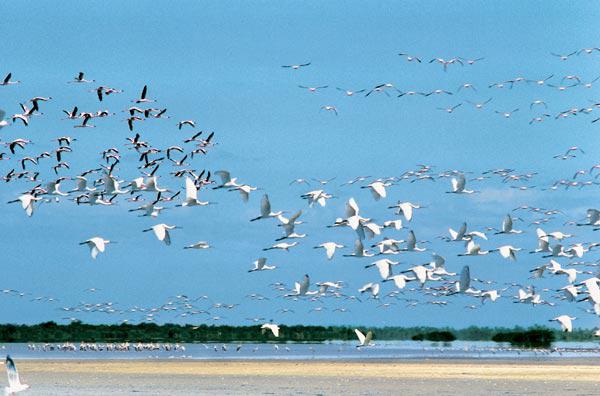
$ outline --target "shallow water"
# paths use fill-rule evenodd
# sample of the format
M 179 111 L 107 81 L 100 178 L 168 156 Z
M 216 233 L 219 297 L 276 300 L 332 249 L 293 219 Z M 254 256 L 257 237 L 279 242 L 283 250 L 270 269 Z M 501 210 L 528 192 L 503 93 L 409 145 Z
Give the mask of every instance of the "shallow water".
M 600 357 L 600 344 L 591 342 L 581 343 L 570 342 L 556 343 L 549 349 L 528 349 L 514 348 L 507 344 L 488 342 L 456 341 L 451 343 L 436 343 L 425 341 L 387 341 L 365 348 L 357 348 L 355 342 L 333 342 L 318 344 L 224 344 L 220 343 L 202 344 L 180 344 L 184 348 L 167 350 L 162 343 L 158 348 L 135 351 L 132 343 L 129 351 L 107 351 L 104 343 L 96 344 L 100 350 L 80 350 L 79 344 L 73 344 L 75 351 L 61 350 L 59 344 L 28 344 L 18 343 L 1 345 L 0 350 L 18 359 L 168 359 L 225 360 L 338 360 L 403 359 L 502 359 L 587 358 Z M 35 350 L 29 347 L 35 345 Z

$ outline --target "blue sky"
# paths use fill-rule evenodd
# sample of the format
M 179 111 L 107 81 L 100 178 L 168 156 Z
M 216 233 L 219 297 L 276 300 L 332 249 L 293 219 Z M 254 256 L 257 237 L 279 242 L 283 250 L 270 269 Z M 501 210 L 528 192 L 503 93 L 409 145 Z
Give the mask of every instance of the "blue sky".
M 260 188 L 245 206 L 235 193 L 200 192 L 217 206 L 166 210 L 157 221 L 132 216 L 124 199 L 114 208 L 75 206 L 70 202 L 43 205 L 30 219 L 16 205 L 2 205 L 4 261 L 0 287 L 60 298 L 60 303 L 30 303 L 29 299 L 0 295 L 3 322 L 35 322 L 72 316 L 59 310 L 61 306 L 109 301 L 120 307 L 160 305 L 176 294 L 209 295 L 214 302 L 241 303 L 234 311 L 212 310 L 227 323 L 247 323 L 244 318 L 263 317 L 284 323 L 390 325 L 504 325 L 540 323 L 565 312 L 581 317 L 576 326 L 594 327 L 597 320 L 572 305 L 533 308 L 510 303 L 510 294 L 475 311 L 462 308 L 476 301 L 457 296 L 444 308 L 425 305 L 407 309 L 402 302 L 386 310 L 376 308 L 376 303 L 325 302 L 328 309 L 347 305 L 351 314 L 307 313 L 316 303 L 281 301 L 267 284 L 279 281 L 291 284 L 307 272 L 314 281 L 346 280 L 349 294 L 378 276 L 362 267 L 371 261 L 337 258 L 330 263 L 311 246 L 331 239 L 351 246 L 354 238 L 349 230 L 323 228 L 344 213 L 345 200 L 355 196 L 365 213 L 381 222 L 395 217 L 386 207 L 398 199 L 426 204 L 410 225 L 419 238 L 432 241 L 428 248 L 446 256 L 448 269 L 457 271 L 468 263 L 474 276 L 485 279 L 526 282 L 528 270 L 544 261 L 524 254 L 516 264 L 493 256 L 473 259 L 455 257 L 463 248 L 435 238 L 465 221 L 474 229 L 500 225 L 504 214 L 523 203 L 564 210 L 569 219 L 580 218 L 596 203 L 596 188 L 564 191 L 517 191 L 494 179 L 475 185 L 485 192 L 476 196 L 448 196 L 449 181 L 401 183 L 390 188 L 388 200 L 375 203 L 366 190 L 338 186 L 356 175 L 397 176 L 421 163 L 435 165 L 435 172 L 453 168 L 476 173 L 495 167 L 512 167 L 519 173 L 540 172 L 528 185 L 545 186 L 594 164 L 599 152 L 593 113 L 555 121 L 554 115 L 569 108 L 589 106 L 598 96 L 598 89 L 578 87 L 563 91 L 522 83 L 511 89 L 487 88 L 492 83 L 518 77 L 540 79 L 554 73 L 552 82 L 559 84 L 563 75 L 577 74 L 586 82 L 598 77 L 599 54 L 574 56 L 563 62 L 550 55 L 596 46 L 598 8 L 589 2 L 573 6 L 544 2 L 378 2 L 177 2 L 177 6 L 164 2 L 47 2 L 5 2 L 5 18 L 0 28 L 5 45 L 0 73 L 10 72 L 23 84 L 0 88 L 0 104 L 10 115 L 19 111 L 18 103 L 36 95 L 53 96 L 27 128 L 17 124 L 1 131 L 2 141 L 27 136 L 36 143 L 25 151 L 31 155 L 55 147 L 51 139 L 67 134 L 78 139 L 68 160 L 75 171 L 95 167 L 102 149 L 118 145 L 123 155 L 119 178 L 135 178 L 135 154 L 123 148 L 128 132 L 122 111 L 147 83 L 150 96 L 159 100 L 157 107 L 168 107 L 171 119 L 140 123 L 136 130 L 156 147 L 175 144 L 192 133 L 178 131 L 174 125 L 181 119 L 195 119 L 201 130 L 215 130 L 218 144 L 206 157 L 194 162 L 194 168 L 227 169 L 244 182 Z M 281 232 L 272 221 L 249 224 L 248 219 L 257 215 L 261 193 L 269 193 L 274 210 L 304 210 L 305 225 L 298 230 L 310 234 L 295 251 L 267 254 L 278 270 L 247 275 L 250 265 Z M 465 82 L 474 83 L 479 91 L 427 97 L 344 96 L 333 87 L 363 89 L 388 81 L 403 91 L 455 90 Z M 299 196 L 310 188 L 288 185 L 293 178 L 335 178 L 325 189 L 339 197 L 323 208 L 308 209 Z M 60 112 L 76 104 L 85 112 L 108 108 L 118 115 L 94 121 L 98 128 L 76 131 Z M 97 234 L 119 242 L 93 262 L 78 242 Z M 174 246 L 166 247 L 141 230 L 161 221 L 184 227 L 173 233 Z M 484 246 L 488 248 L 507 243 L 533 249 L 535 228 L 517 224 L 528 232 L 522 236 L 496 237 Z M 446 73 L 441 66 L 427 63 L 432 57 L 486 58 L 472 66 L 452 65 Z M 536 114 L 528 105 L 537 98 L 546 101 L 553 117 L 540 124 L 527 124 Z M 91 90 L 99 83 L 125 90 L 99 104 Z M 544 228 L 577 231 L 577 243 L 594 241 L 594 234 L 561 226 L 566 219 L 560 217 Z M 27 187 L 23 182 L 2 185 L 0 199 L 7 202 Z M 100 322 L 141 318 L 133 315 L 99 315 L 80 316 L 83 321 Z M 572 146 L 581 146 L 587 153 L 565 162 L 551 158 Z M 184 251 L 181 246 L 204 239 L 215 246 L 210 251 Z M 98 82 L 85 87 L 65 83 L 80 71 Z M 404 255 L 400 260 L 407 265 L 427 262 L 430 253 Z M 563 286 L 564 279 L 551 278 L 533 283 L 541 288 Z M 423 64 L 407 63 L 397 52 L 406 52 L 422 57 Z M 184 182 L 167 177 L 164 164 L 162 183 L 176 190 Z M 327 89 L 311 95 L 298 85 L 330 85 Z M 295 72 L 279 66 L 311 61 L 311 66 Z M 270 301 L 256 302 L 243 298 L 251 292 L 271 297 Z M 494 99 L 480 112 L 464 101 L 483 101 Z M 318 110 L 324 105 L 336 105 L 340 116 Z M 435 109 L 463 103 L 452 115 Z M 508 120 L 493 112 L 521 109 Z M 280 307 L 294 308 L 295 314 L 276 314 Z M 0 166 L 3 175 L 14 165 L 5 160 Z M 102 290 L 92 295 L 82 291 L 91 286 Z M 401 239 L 407 230 L 387 234 Z M 157 321 L 180 320 L 164 314 Z M 53 177 L 43 168 L 43 178 Z

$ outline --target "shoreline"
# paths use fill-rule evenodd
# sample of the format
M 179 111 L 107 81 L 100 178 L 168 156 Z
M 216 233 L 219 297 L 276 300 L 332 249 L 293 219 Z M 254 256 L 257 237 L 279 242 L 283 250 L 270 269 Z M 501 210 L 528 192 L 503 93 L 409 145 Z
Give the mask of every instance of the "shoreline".
M 597 381 L 600 376 L 600 362 L 596 359 L 576 359 L 566 358 L 562 360 L 549 360 L 523 361 L 512 359 L 489 359 L 473 361 L 458 359 L 439 360 L 433 359 L 408 360 L 338 361 L 278 360 L 191 360 L 177 359 L 119 360 L 78 359 L 50 360 L 22 359 L 17 362 L 21 373 L 46 372 L 85 373 L 120 375 L 128 374 L 151 375 L 232 376 L 260 376 L 265 377 L 298 376 L 331 377 L 343 374 L 357 377 L 406 378 L 422 378 L 425 370 L 430 377 L 442 379 L 471 378 L 486 378 L 534 380 L 539 379 L 562 381 L 566 373 L 578 372 L 576 376 L 570 379 L 576 381 Z
M 346 361 L 231 361 L 147 360 L 143 361 L 103 360 L 22 360 L 16 361 L 23 382 L 31 385 L 31 393 L 47 395 L 96 395 L 100 394 L 125 395 L 140 393 L 151 395 L 263 395 L 267 394 L 288 395 L 381 395 L 400 394 L 423 395 L 458 394 L 463 396 L 498 395 L 526 395 L 557 394 L 564 395 L 600 394 L 600 361 L 589 359 L 527 362 L 515 360 L 501 361 L 496 360 L 474 361 L 453 360 L 385 361 L 350 362 Z
M 544 355 L 544 356 L 504 357 L 493 358 L 488 356 L 480 358 L 474 357 L 399 357 L 349 358 L 303 358 L 293 357 L 287 358 L 257 357 L 222 357 L 224 358 L 179 356 L 167 357 L 141 356 L 137 357 L 112 357 L 59 356 L 37 357 L 20 357 L 16 355 L 11 355 L 20 362 L 69 362 L 78 363 L 101 362 L 106 363 L 129 362 L 133 363 L 140 362 L 215 363 L 247 363 L 251 362 L 262 363 L 327 363 L 336 364 L 341 363 L 356 364 L 360 363 L 369 364 L 418 364 L 426 362 L 432 364 L 480 364 L 535 364 L 533 363 L 564 365 L 584 365 L 600 366 L 600 361 L 597 357 L 581 356 L 573 356 L 565 357 Z

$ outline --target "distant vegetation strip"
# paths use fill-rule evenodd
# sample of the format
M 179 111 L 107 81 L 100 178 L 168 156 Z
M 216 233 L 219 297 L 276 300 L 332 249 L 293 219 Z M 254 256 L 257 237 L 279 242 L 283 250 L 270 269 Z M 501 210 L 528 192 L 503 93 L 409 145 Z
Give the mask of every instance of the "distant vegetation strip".
M 319 342 L 339 340 L 355 340 L 354 326 L 305 326 L 297 325 L 289 326 L 281 325 L 280 337 L 276 338 L 269 332 L 261 332 L 260 325 L 246 326 L 222 326 L 165 324 L 159 325 L 151 323 L 108 325 L 88 324 L 76 322 L 66 325 L 61 325 L 54 322 L 47 322 L 34 325 L 24 325 L 6 324 L 0 325 L 0 342 L 22 342 L 26 343 L 43 342 L 182 342 L 190 343 L 199 342 L 252 342 L 256 343 L 269 342 Z M 476 341 L 503 341 L 518 345 L 530 346 L 535 345 L 546 345 L 554 341 L 594 341 L 593 330 L 582 330 L 566 333 L 541 327 L 533 328 L 511 328 L 471 327 L 460 329 L 425 327 L 392 327 L 370 328 L 355 326 L 363 330 L 373 330 L 375 340 L 422 340 L 446 342 L 455 340 Z

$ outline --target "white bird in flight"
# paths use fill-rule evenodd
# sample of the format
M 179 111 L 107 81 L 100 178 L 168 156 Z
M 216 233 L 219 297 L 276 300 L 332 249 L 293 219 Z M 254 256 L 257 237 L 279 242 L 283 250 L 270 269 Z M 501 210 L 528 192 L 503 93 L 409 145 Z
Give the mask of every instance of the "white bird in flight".
M 450 241 L 468 241 L 473 239 L 473 237 L 478 237 L 482 239 L 487 240 L 487 236 L 483 232 L 475 231 L 467 232 L 467 223 L 463 221 L 463 223 L 457 232 L 451 228 L 447 229 L 450 235 Z
M 355 248 L 353 253 L 346 255 L 343 256 L 346 257 L 358 257 L 356 258 L 365 257 L 370 257 L 374 256 L 374 253 L 371 253 L 364 249 L 364 245 L 360 239 L 355 240 Z
M 20 202 L 22 207 L 25 211 L 27 215 L 27 216 L 31 217 L 33 215 L 34 207 L 34 202 L 40 201 L 43 199 L 42 198 L 34 196 L 34 195 L 27 193 L 19 196 L 16 200 L 8 201 L 8 203 L 13 203 Z
M 357 345 L 357 348 L 364 347 L 373 346 L 376 345 L 372 343 L 373 335 L 372 331 L 368 331 L 366 335 L 363 334 L 360 330 L 356 329 L 354 330 L 359 342 L 359 345 Z
M 398 215 L 402 214 L 405 217 L 406 221 L 410 222 L 412 220 L 413 216 L 413 209 L 418 209 L 422 208 L 422 206 L 417 204 L 414 204 L 410 202 L 401 202 L 399 200 L 397 204 L 393 206 L 389 206 L 388 209 L 392 209 L 393 208 L 397 209 L 396 214 Z
M 458 256 L 476 256 L 485 255 L 490 253 L 490 251 L 481 250 L 481 247 L 472 240 L 471 240 L 467 243 L 466 248 L 466 252 L 462 254 L 458 254 Z
M 490 250 L 489 252 L 493 252 L 498 251 L 503 258 L 512 260 L 513 261 L 517 261 L 516 252 L 522 250 L 521 248 L 516 248 L 510 245 L 505 245 L 499 247 L 495 249 Z
M 17 369 L 15 364 L 12 358 L 8 354 L 5 362 L 8 378 L 8 386 L 5 387 L 4 390 L 5 395 L 12 395 L 18 392 L 24 391 L 29 388 L 29 385 L 21 383 Z
M 289 249 L 298 245 L 297 241 L 290 243 L 285 242 L 281 242 L 273 245 L 270 247 L 261 249 L 264 251 L 273 250 L 284 250 L 289 253 Z
M 91 256 L 94 259 L 96 259 L 97 255 L 104 252 L 107 244 L 111 243 L 111 240 L 106 240 L 101 237 L 93 237 L 89 239 L 80 243 L 80 245 L 86 245 L 89 247 Z
M 215 175 L 219 176 L 221 180 L 221 184 L 217 186 L 213 187 L 213 189 L 228 188 L 233 188 L 238 186 L 237 182 L 237 178 L 231 178 L 230 172 L 225 170 L 220 170 L 215 172 Z
M 280 327 L 276 324 L 270 323 L 266 323 L 262 325 L 261 328 L 263 331 L 268 330 L 270 330 L 275 337 L 279 337 L 279 333 Z
M 572 323 L 572 321 L 576 319 L 576 317 L 572 317 L 567 315 L 561 315 L 559 316 L 549 320 L 550 321 L 556 321 L 560 323 L 561 327 L 564 332 L 572 332 L 573 328 Z
M 309 204 L 309 207 L 313 207 L 315 202 L 319 204 L 322 207 L 326 206 L 327 199 L 329 199 L 333 197 L 332 195 L 326 193 L 325 191 L 321 190 L 314 190 L 301 195 L 301 198 L 308 200 Z
M 391 183 L 385 183 L 381 181 L 378 180 L 371 183 L 365 186 L 360 187 L 366 189 L 370 189 L 374 199 L 377 201 L 381 199 L 382 198 L 386 198 L 387 196 L 386 187 L 392 186 L 391 185 Z
M 407 237 L 406 242 L 406 248 L 405 248 L 401 250 L 407 251 L 422 252 L 426 250 L 426 248 L 421 248 L 417 246 L 417 240 L 413 230 L 410 230 Z
M 513 228 L 513 220 L 511 215 L 507 214 L 502 223 L 502 226 L 500 231 L 496 232 L 496 234 L 520 234 L 524 232 L 521 230 L 517 230 Z
M 267 260 L 268 259 L 263 257 L 258 259 L 253 262 L 254 266 L 252 269 L 248 270 L 248 272 L 254 272 L 268 270 L 272 270 L 276 269 L 276 266 L 272 266 L 266 265 Z
M 155 225 L 151 228 L 142 231 L 145 232 L 153 231 L 156 237 L 159 241 L 163 241 L 167 245 L 171 245 L 171 240 L 169 231 L 172 230 L 182 228 L 175 225 L 169 225 L 162 223 Z
M 370 292 L 372 297 L 377 300 L 379 295 L 380 289 L 380 285 L 379 283 L 369 282 L 357 290 L 362 294 L 363 293 Z
M 479 192 L 477 191 L 466 189 L 466 180 L 464 174 L 459 174 L 458 176 L 454 177 L 451 179 L 452 191 L 448 191 L 447 193 L 462 194 L 471 194 Z
M 195 243 L 194 243 L 184 247 L 184 249 L 198 249 L 196 250 L 203 249 L 208 249 L 211 247 L 209 243 L 205 241 L 200 241 Z
M 403 274 L 397 274 L 399 275 L 394 275 L 387 278 L 382 281 L 385 282 L 393 281 L 395 286 L 399 289 L 403 289 L 406 287 L 406 283 L 410 281 L 416 280 L 416 278 L 412 278 L 407 276 Z
M 283 211 L 273 212 L 272 212 L 270 203 L 269 198 L 267 194 L 264 194 L 262 199 L 261 202 L 261 215 L 250 220 L 251 222 L 263 219 L 266 219 L 280 216 L 284 213 Z
M 283 65 L 280 67 L 285 68 L 289 68 L 293 70 L 298 70 L 304 67 L 311 65 L 311 62 L 306 62 L 308 63 L 289 65 Z
M 291 297 L 304 296 L 308 294 L 306 293 L 309 293 L 310 282 L 310 278 L 308 274 L 305 274 L 302 281 L 300 282 L 295 282 L 294 287 L 293 291 L 292 289 L 292 294 L 287 294 L 283 297 Z M 317 293 L 312 293 L 315 294 Z
M 385 280 L 392 275 L 392 266 L 399 264 L 399 262 L 395 262 L 391 260 L 385 258 L 376 261 L 370 264 L 365 266 L 365 268 L 377 267 L 377 268 L 382 279 Z
M 185 182 L 185 198 L 181 206 L 205 206 L 211 204 L 206 201 L 202 201 L 198 200 L 198 190 L 195 184 L 191 178 L 186 177 Z
M 334 242 L 324 242 L 314 247 L 314 249 L 321 248 L 325 249 L 326 253 L 327 259 L 330 260 L 332 259 L 335 253 L 336 249 L 342 248 L 345 246 Z

